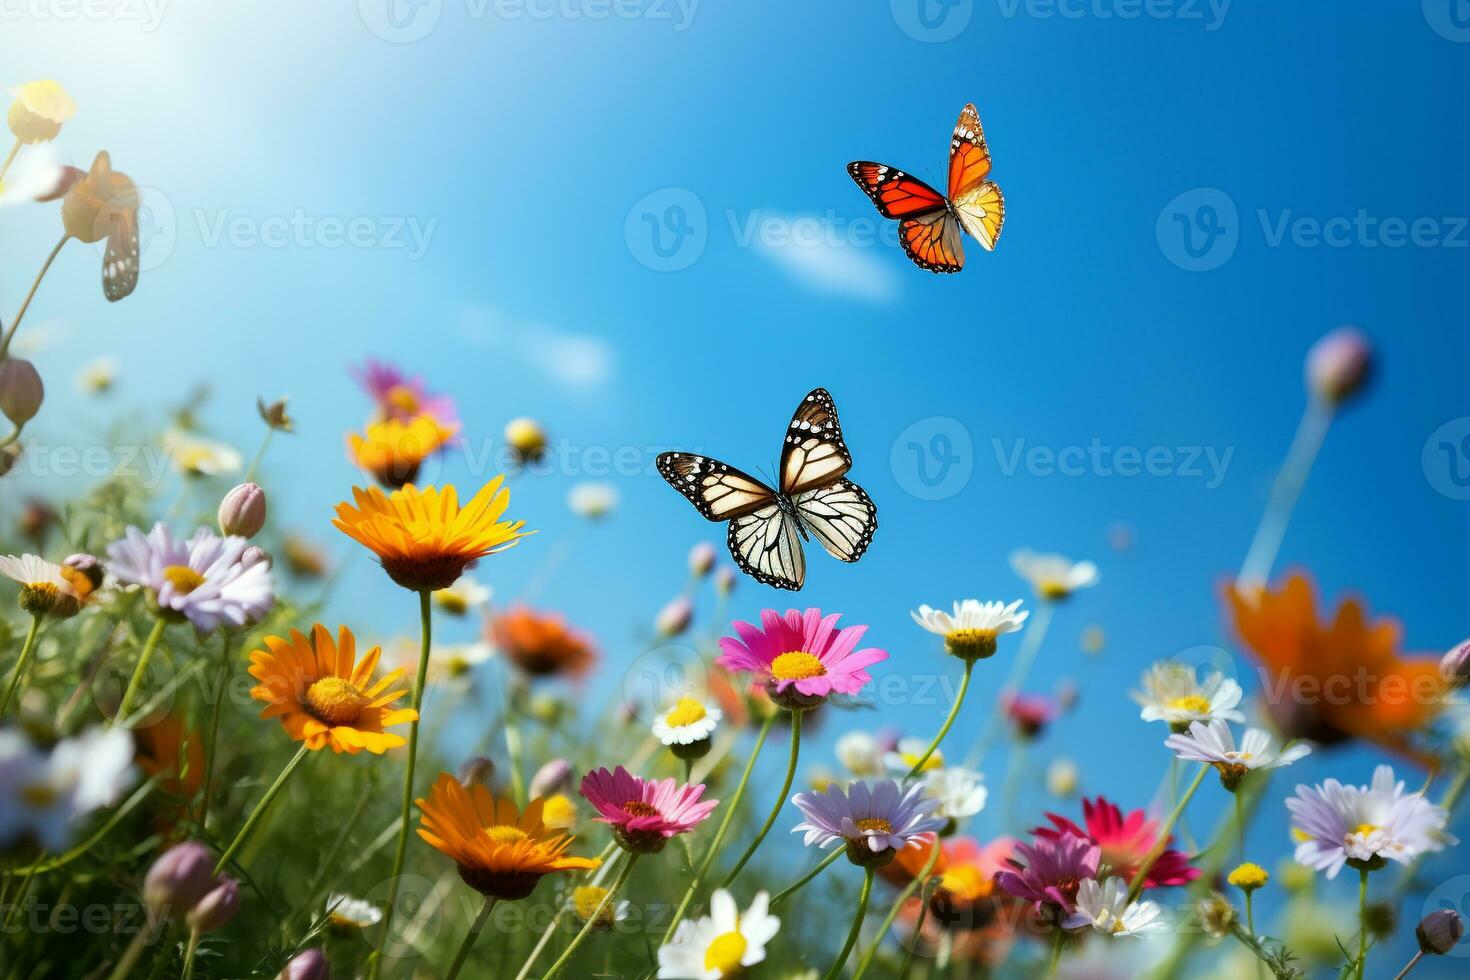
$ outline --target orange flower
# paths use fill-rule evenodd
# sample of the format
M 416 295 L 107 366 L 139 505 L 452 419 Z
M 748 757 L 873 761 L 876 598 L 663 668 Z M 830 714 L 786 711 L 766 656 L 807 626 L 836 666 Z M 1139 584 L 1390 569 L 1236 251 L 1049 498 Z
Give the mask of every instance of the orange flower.
M 530 894 L 542 875 L 555 871 L 596 869 L 601 861 L 564 855 L 573 837 L 547 828 L 542 819 L 544 799 L 536 798 L 520 813 L 510 799 L 496 799 L 481 783 L 467 789 L 448 773 L 440 773 L 427 798 L 414 801 L 422 813 L 419 836 L 454 861 L 464 882 L 484 895 L 517 900 Z
M 520 669 L 533 676 L 580 675 L 586 672 L 596 661 L 596 652 L 589 638 L 580 632 L 568 626 L 564 617 L 554 613 L 538 613 L 522 605 L 516 605 L 493 619 L 490 624 L 490 640 Z
M 953 954 L 956 958 L 995 965 L 1004 958 L 1015 935 L 1017 924 L 1027 913 L 1024 903 L 1015 902 L 993 884 L 996 872 L 1008 867 L 1007 859 L 1013 851 L 1014 840 L 1002 836 L 984 845 L 969 837 L 951 837 L 939 842 L 940 853 L 930 873 L 941 879 L 930 898 L 924 933 L 918 940 L 924 947 L 938 944 L 942 935 L 948 931 Z M 899 850 L 893 861 L 878 872 L 896 886 L 906 885 L 924 870 L 936 841 L 930 835 L 916 846 Z M 917 896 L 906 903 L 899 916 L 911 932 L 920 907 Z
M 1374 742 L 1427 766 L 1435 760 L 1410 746 L 1409 735 L 1423 728 L 1440 709 L 1446 688 L 1435 657 L 1407 658 L 1400 656 L 1401 625 L 1389 616 L 1370 621 L 1361 603 L 1355 599 L 1344 600 L 1330 623 L 1317 620 L 1313 587 L 1305 575 L 1293 573 L 1279 590 L 1226 588 L 1236 634 L 1262 664 L 1262 700 L 1284 736 L 1329 744 L 1355 738 Z
M 355 637 L 344 625 L 335 644 L 324 626 L 316 624 L 310 639 L 293 629 L 289 640 L 269 635 L 264 641 L 269 650 L 253 651 L 249 673 L 261 683 L 250 691 L 253 698 L 268 703 L 260 717 L 278 717 L 292 739 L 305 742 L 312 751 L 331 746 L 334 752 L 354 754 L 364 749 L 376 755 L 404 744 L 404 737 L 384 731 L 387 727 L 417 720 L 416 710 L 390 708 L 407 691 L 393 688 L 403 677 L 403 670 L 394 670 L 374 682 L 372 676 L 380 657 L 380 648 L 373 647 L 359 662 L 355 655 Z
M 453 585 L 471 561 L 513 547 L 525 533 L 523 521 L 499 521 L 509 504 L 510 494 L 503 486 L 503 475 L 488 482 L 461 510 L 454 486 L 417 488 L 410 484 L 387 495 L 377 489 L 353 488 L 354 504 L 339 503 L 333 525 L 375 553 L 390 578 L 402 587 L 416 591 L 445 589 Z
M 201 788 L 204 774 L 204 754 L 202 738 L 197 730 L 187 728 L 179 716 L 171 714 L 145 728 L 134 729 L 134 735 L 137 746 L 136 763 L 147 777 L 159 777 L 158 789 L 179 802 L 160 814 L 155 825 L 162 833 L 183 821 L 189 806 Z
M 401 418 L 390 418 L 369 426 L 364 435 L 348 433 L 349 458 L 360 468 L 370 473 L 384 486 L 396 488 L 410 482 L 416 477 L 423 462 L 450 442 L 459 432 L 459 424 L 445 425 L 429 414 Z

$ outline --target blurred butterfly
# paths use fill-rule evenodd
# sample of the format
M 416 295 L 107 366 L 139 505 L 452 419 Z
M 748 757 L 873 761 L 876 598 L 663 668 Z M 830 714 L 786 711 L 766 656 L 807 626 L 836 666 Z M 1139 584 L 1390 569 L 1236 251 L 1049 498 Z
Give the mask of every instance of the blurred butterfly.
M 908 257 L 919 267 L 937 273 L 957 273 L 964 264 L 961 229 L 977 239 L 986 250 L 993 250 L 999 237 L 1005 216 L 1004 198 L 998 185 L 988 179 L 991 160 L 974 104 L 964 106 L 953 132 L 950 149 L 947 197 L 919 179 L 887 165 L 861 160 L 848 164 L 848 172 L 876 206 L 882 216 L 899 220 L 899 239 Z
M 781 451 L 778 490 L 716 459 L 682 452 L 665 452 L 657 458 L 657 469 L 667 482 L 691 501 L 702 516 L 711 521 L 728 521 L 727 545 L 740 570 L 763 583 L 780 589 L 799 590 L 804 585 L 805 563 L 802 541 L 814 537 L 833 558 L 855 563 L 868 548 L 877 526 L 875 506 L 864 489 L 844 478 L 853 461 L 843 440 L 834 401 L 826 390 L 818 387 L 806 396 L 793 414 Z

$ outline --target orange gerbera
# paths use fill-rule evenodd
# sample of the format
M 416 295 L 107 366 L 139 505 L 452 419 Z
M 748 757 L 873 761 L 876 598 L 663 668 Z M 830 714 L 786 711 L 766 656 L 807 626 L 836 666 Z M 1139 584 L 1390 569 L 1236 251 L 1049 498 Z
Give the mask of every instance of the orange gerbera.
M 458 422 L 446 425 L 432 415 L 416 415 L 407 417 L 395 417 L 370 425 L 364 435 L 348 433 L 349 458 L 359 467 L 372 474 L 380 483 L 391 488 L 401 487 L 415 478 L 423 462 L 446 445 L 458 434 L 460 427 Z
M 381 650 L 375 646 L 358 662 L 354 635 L 343 625 L 335 642 L 322 624 L 316 624 L 310 639 L 293 629 L 288 640 L 269 635 L 264 641 L 269 650 L 252 651 L 249 673 L 260 682 L 251 692 L 253 698 L 268 703 L 260 717 L 279 717 L 288 734 L 314 751 L 330 745 L 334 752 L 354 754 L 364 749 L 376 755 L 406 743 L 402 736 L 384 731 L 388 727 L 418 720 L 414 709 L 395 709 L 390 706 L 407 692 L 394 686 L 403 678 L 403 670 L 395 670 L 373 681 Z
M 354 504 L 338 504 L 333 525 L 378 555 L 384 570 L 394 582 L 413 591 L 436 590 L 451 587 L 471 561 L 510 548 L 525 534 L 523 521 L 499 521 L 509 504 L 510 492 L 502 487 L 504 476 L 495 476 L 461 510 L 454 486 L 417 488 L 410 484 L 388 495 L 375 488 L 353 488 Z
M 931 895 L 923 936 L 909 938 L 927 949 L 938 945 L 946 933 L 954 957 L 994 965 L 1003 960 L 1014 938 L 1017 922 L 1026 915 L 1022 904 L 1011 899 L 994 885 L 995 873 L 1006 868 L 1016 842 L 1003 836 L 984 845 L 970 837 L 951 837 L 937 843 L 941 850 L 930 873 L 941 880 Z M 937 842 L 928 835 L 917 846 L 898 850 L 895 859 L 878 873 L 896 885 L 906 885 L 923 871 Z M 919 899 L 914 896 L 899 913 L 911 934 L 919 912 Z
M 1424 727 L 1440 709 L 1446 688 L 1435 657 L 1404 658 L 1399 651 L 1403 632 L 1398 621 L 1388 617 L 1370 621 L 1361 603 L 1355 599 L 1344 600 L 1330 623 L 1317 620 L 1314 591 L 1307 577 L 1297 572 L 1278 589 L 1227 587 L 1227 597 L 1238 636 L 1261 663 L 1261 698 L 1283 735 L 1329 744 L 1355 738 L 1374 742 L 1428 766 L 1434 759 L 1412 749 L 1408 736 Z
M 456 862 L 461 878 L 479 893 L 497 898 L 522 899 L 530 894 L 542 876 L 553 871 L 588 870 L 598 867 L 601 860 L 563 855 L 574 838 L 546 827 L 542 819 L 544 799 L 533 799 L 522 814 L 508 798 L 497 799 L 480 783 L 467 789 L 448 773 L 441 773 L 432 787 L 428 798 L 414 801 L 422 813 L 419 837 Z
M 564 617 L 554 613 L 539 613 L 520 604 L 491 620 L 489 631 L 491 641 L 520 669 L 533 676 L 578 675 L 585 673 L 596 661 L 596 653 L 591 641 L 585 634 L 568 626 Z

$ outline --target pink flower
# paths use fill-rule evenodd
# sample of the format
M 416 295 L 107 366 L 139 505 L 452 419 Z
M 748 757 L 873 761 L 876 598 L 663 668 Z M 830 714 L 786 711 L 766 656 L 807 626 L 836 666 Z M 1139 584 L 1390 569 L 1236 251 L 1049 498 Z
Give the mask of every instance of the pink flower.
M 454 401 L 447 396 L 429 394 L 421 377 L 409 377 L 396 366 L 368 358 L 362 367 L 351 369 L 352 375 L 373 400 L 377 408 L 377 421 L 392 419 L 407 419 L 423 415 L 431 416 L 446 428 L 455 428 L 460 424 Z
M 1070 834 L 1061 835 L 1041 837 L 1029 844 L 1017 844 L 1015 850 L 1025 860 L 1024 864 L 1014 859 L 1008 861 L 1011 867 L 996 874 L 996 884 L 1013 897 L 1031 902 L 1038 913 L 1059 911 L 1064 915 L 1074 911 L 1077 893 L 1082 880 L 1096 878 L 1102 848 L 1086 839 Z
M 872 679 L 864 668 L 888 658 L 887 652 L 877 648 L 855 649 L 868 627 L 854 626 L 836 629 L 840 614 L 823 615 L 819 609 L 809 608 L 804 613 L 793 608 L 783 615 L 772 609 L 762 610 L 760 628 L 738 620 L 733 625 L 740 638 L 725 637 L 720 640 L 721 654 L 715 662 L 730 671 L 749 671 L 763 676 L 771 695 L 786 707 L 810 707 L 833 693 L 856 694 Z
M 1048 725 L 1055 720 L 1060 712 L 1059 706 L 1055 700 L 1045 695 L 1021 693 L 1003 695 L 1001 702 L 1002 711 L 1014 727 L 1018 736 L 1025 739 L 1038 738 Z
M 1132 811 L 1125 818 L 1118 806 L 1099 796 L 1095 801 L 1083 800 L 1085 829 L 1067 818 L 1051 813 L 1046 814 L 1054 826 L 1038 828 L 1032 832 L 1039 838 L 1054 839 L 1064 836 L 1075 837 L 1100 847 L 1100 860 L 1109 875 L 1119 876 L 1130 882 L 1158 840 L 1158 822 L 1147 818 L 1143 810 Z M 1150 868 L 1144 884 L 1146 888 L 1187 884 L 1200 875 L 1200 870 L 1190 865 L 1188 856 L 1176 850 L 1166 848 Z
M 705 785 L 678 785 L 672 777 L 657 781 L 646 781 L 629 773 L 620 765 L 613 773 L 604 768 L 588 772 L 581 782 L 580 792 L 601 814 L 598 820 L 612 826 L 616 839 L 625 849 L 641 853 L 651 853 L 662 849 L 668 838 L 689 831 L 706 819 L 718 804 L 717 800 L 700 801 Z

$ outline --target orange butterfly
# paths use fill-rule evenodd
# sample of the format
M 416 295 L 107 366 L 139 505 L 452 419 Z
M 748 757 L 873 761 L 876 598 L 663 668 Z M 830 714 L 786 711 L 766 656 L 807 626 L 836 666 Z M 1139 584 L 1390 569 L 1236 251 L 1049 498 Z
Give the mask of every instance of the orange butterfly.
M 1004 199 L 999 186 L 989 179 L 991 160 L 974 104 L 966 104 L 959 117 L 951 139 L 947 197 L 919 179 L 888 165 L 867 161 L 849 163 L 848 172 L 885 217 L 899 220 L 899 239 L 908 257 L 921 268 L 938 273 L 955 273 L 963 267 L 964 258 L 961 240 L 961 228 L 975 238 L 987 251 L 995 248 L 1005 217 Z

